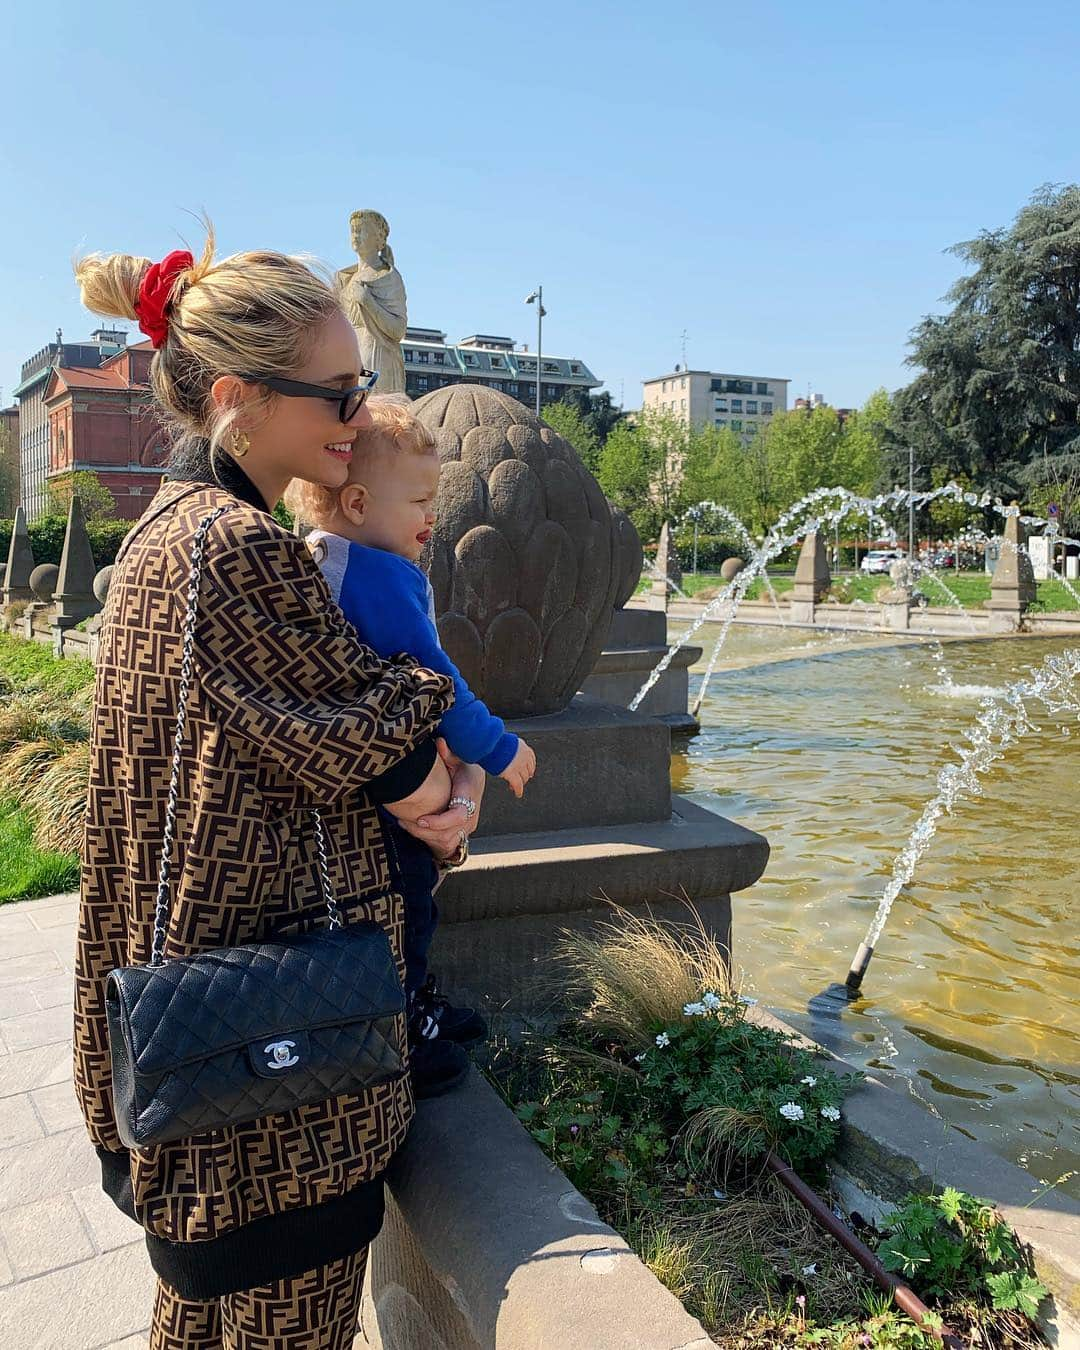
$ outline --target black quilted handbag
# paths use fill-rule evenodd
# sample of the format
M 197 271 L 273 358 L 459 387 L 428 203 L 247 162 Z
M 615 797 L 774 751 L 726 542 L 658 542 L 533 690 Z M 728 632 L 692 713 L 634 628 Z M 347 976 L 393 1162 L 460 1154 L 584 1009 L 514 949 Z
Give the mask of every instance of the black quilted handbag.
M 297 936 L 205 951 L 183 959 L 163 959 L 169 916 L 170 872 L 180 763 L 191 674 L 203 548 L 210 527 L 226 506 L 201 521 L 194 541 L 183 646 L 178 713 L 150 964 L 113 969 L 106 983 L 106 1009 L 112 1067 L 114 1109 L 119 1134 L 126 1147 L 146 1147 L 245 1122 L 339 1095 L 359 1093 L 403 1074 L 405 1066 L 400 1034 L 405 998 L 386 932 L 374 922 L 345 923 L 331 890 L 323 824 L 318 810 L 313 812 L 320 881 L 329 916 L 329 927 Z

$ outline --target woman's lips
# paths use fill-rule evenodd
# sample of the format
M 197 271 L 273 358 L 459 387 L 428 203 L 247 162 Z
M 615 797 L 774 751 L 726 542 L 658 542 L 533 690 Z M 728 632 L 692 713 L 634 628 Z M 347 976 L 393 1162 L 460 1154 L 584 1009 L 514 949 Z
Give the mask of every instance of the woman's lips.
M 328 444 L 323 447 L 326 452 L 335 458 L 345 463 L 350 462 L 353 454 L 352 444 L 350 443 L 340 443 Z

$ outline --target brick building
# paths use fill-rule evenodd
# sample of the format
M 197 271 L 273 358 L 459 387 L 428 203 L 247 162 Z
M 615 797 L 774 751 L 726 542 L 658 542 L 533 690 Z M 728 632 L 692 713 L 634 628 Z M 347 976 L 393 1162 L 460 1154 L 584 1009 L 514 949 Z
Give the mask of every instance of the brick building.
M 157 489 L 167 451 L 165 437 L 153 407 L 148 373 L 154 350 L 147 341 L 105 358 L 98 367 L 53 366 L 42 398 L 49 422 L 49 454 L 47 481 L 75 471 L 92 471 L 113 494 L 119 519 L 137 519 Z

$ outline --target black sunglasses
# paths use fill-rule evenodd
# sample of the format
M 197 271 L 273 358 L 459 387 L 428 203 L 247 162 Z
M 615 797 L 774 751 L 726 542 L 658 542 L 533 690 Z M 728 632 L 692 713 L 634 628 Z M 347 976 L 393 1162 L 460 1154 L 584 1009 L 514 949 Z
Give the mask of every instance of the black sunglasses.
M 312 397 L 338 403 L 338 415 L 341 422 L 347 424 L 356 416 L 378 379 L 378 371 L 361 370 L 361 376 L 366 378 L 364 383 L 344 390 L 277 377 L 253 374 L 240 374 L 238 378 L 253 383 L 259 383 L 276 392 L 289 397 Z

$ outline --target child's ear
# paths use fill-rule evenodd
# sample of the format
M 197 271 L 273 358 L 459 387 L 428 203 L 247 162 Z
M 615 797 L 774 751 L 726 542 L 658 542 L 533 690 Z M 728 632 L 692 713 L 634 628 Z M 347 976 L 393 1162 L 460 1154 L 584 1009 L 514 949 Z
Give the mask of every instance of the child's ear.
M 350 483 L 341 489 L 339 500 L 342 513 L 353 525 L 361 526 L 365 523 L 366 511 L 368 506 L 369 494 L 365 486 L 359 483 Z

